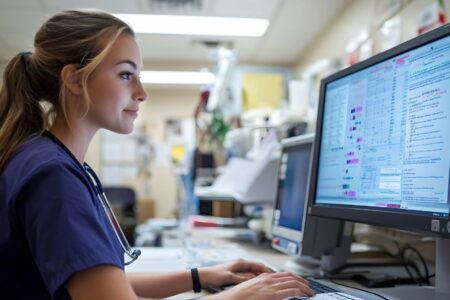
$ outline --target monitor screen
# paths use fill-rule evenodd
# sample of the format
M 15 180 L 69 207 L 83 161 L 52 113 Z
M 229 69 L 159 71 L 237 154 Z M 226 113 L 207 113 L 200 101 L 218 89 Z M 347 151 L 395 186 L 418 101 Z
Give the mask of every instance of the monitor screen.
M 294 244 L 301 242 L 304 223 L 304 219 L 307 202 L 307 191 L 309 176 L 310 165 L 314 135 L 309 134 L 284 140 L 282 146 L 282 151 L 278 173 L 278 183 L 277 192 L 274 210 L 273 225 L 273 233 L 276 243 L 285 250 L 289 249 L 289 254 L 297 254 L 299 246 Z
M 320 103 L 317 123 L 316 142 L 310 192 L 310 213 L 319 216 L 333 217 L 347 220 L 389 226 L 450 237 L 449 206 L 450 150 L 450 29 L 446 26 L 412 40 L 326 78 L 321 82 Z

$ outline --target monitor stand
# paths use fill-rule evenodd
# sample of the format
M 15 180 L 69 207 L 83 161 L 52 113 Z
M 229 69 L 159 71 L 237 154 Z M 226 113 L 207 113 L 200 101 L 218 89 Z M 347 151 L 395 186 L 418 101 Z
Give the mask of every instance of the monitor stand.
M 347 261 L 351 254 L 352 234 L 353 223 L 349 222 L 343 222 L 342 227 L 342 231 L 336 247 L 332 249 L 330 253 L 324 253 L 321 258 L 321 268 L 324 273 L 329 274 L 335 273 L 337 271 L 347 263 Z
M 322 260 L 321 267 L 323 272 L 327 274 L 332 274 L 337 272 L 342 267 L 347 263 L 347 259 L 350 257 L 351 253 L 352 239 L 351 235 L 346 235 L 342 235 L 339 245 L 330 253 L 322 255 Z
M 305 255 L 292 258 L 285 263 L 283 269 L 304 276 L 313 276 L 320 275 L 324 273 L 329 274 L 334 273 L 346 264 L 348 258 L 350 257 L 352 240 L 351 236 L 345 234 L 340 237 L 339 244 L 329 253 L 323 254 L 320 259 Z

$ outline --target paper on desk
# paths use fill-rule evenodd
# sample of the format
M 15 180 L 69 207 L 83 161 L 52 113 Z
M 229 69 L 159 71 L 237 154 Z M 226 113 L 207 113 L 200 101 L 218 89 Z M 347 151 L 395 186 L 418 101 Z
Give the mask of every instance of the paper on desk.
M 223 173 L 217 177 L 212 186 L 203 189 L 204 192 L 208 192 L 212 194 L 219 194 L 228 195 L 236 197 L 238 195 L 245 195 L 251 187 L 254 181 L 259 175 L 268 163 L 269 159 L 265 157 L 262 159 L 253 161 L 240 158 L 231 158 Z M 237 199 L 241 201 L 245 201 L 245 199 Z
M 216 179 L 210 189 L 218 192 L 229 193 L 231 194 L 243 186 L 246 186 L 249 176 L 249 171 L 251 171 L 253 162 L 245 159 L 239 158 L 232 158 L 228 163 L 223 173 L 219 176 Z

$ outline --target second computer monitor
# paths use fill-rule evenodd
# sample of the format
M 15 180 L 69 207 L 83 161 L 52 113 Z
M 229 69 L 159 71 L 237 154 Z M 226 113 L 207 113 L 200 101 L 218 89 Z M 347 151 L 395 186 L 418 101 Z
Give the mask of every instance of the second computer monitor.
M 287 260 L 283 268 L 306 276 L 314 275 L 321 271 L 332 272 L 344 264 L 349 254 L 350 240 L 349 233 L 346 229 L 350 225 L 339 220 L 309 216 L 306 211 L 307 206 L 312 153 L 315 135 L 309 134 L 283 140 L 281 157 L 278 172 L 278 182 L 272 224 L 272 247 L 291 256 L 291 260 Z
M 300 251 L 303 237 L 305 218 L 305 213 L 308 191 L 309 172 L 314 135 L 310 134 L 283 140 L 282 151 L 279 168 L 278 177 L 278 186 L 274 210 L 272 231 L 273 237 L 272 244 L 274 248 L 291 255 L 298 255 Z

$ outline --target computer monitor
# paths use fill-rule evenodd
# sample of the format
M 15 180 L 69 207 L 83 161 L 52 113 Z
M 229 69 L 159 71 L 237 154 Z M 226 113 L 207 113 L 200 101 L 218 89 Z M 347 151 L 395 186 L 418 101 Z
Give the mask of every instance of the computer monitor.
M 306 216 L 307 201 L 310 167 L 314 138 L 314 134 L 307 134 L 282 140 L 281 160 L 279 160 L 278 175 L 278 182 L 272 222 L 272 247 L 293 257 L 283 268 L 304 275 L 315 275 L 320 271 L 322 255 L 334 254 L 340 243 L 343 229 L 343 222 L 335 220 Z
M 313 158 L 308 212 L 312 215 L 385 226 L 437 236 L 436 275 L 436 291 L 449 293 L 450 261 L 449 177 L 450 169 L 450 27 L 449 24 L 418 37 L 360 63 L 338 72 L 322 80 L 316 131 L 316 140 Z
M 277 193 L 274 207 L 272 233 L 273 237 L 272 243 L 273 247 L 279 250 L 292 255 L 297 255 L 300 251 L 304 225 L 306 210 L 307 189 L 314 135 L 309 135 L 298 138 L 284 140 L 282 144 L 282 151 L 278 171 L 278 180 Z

